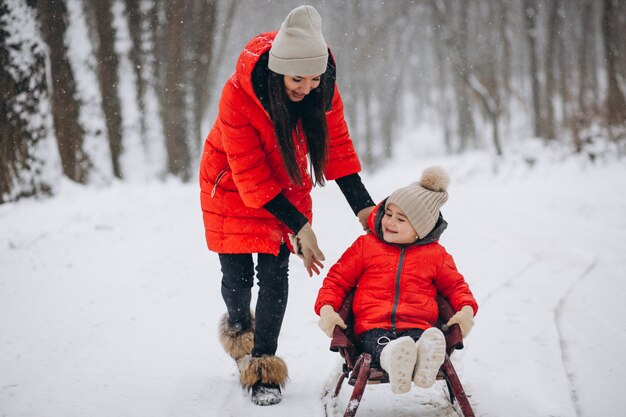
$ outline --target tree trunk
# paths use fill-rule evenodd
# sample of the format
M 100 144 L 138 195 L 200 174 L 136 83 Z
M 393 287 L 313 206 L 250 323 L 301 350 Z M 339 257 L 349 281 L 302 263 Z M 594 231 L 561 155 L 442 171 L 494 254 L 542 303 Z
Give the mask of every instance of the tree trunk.
M 437 19 L 437 14 L 433 12 L 433 25 L 432 25 L 434 37 L 433 42 L 435 61 L 435 84 L 438 91 L 438 98 L 436 102 L 437 111 L 439 115 L 443 129 L 443 135 L 444 145 L 447 153 L 453 153 L 452 134 L 452 130 L 450 118 L 451 108 L 449 101 L 446 96 L 448 88 L 448 67 L 444 50 L 445 48 L 441 32 L 443 29 L 441 23 Z
M 219 6 L 215 6 L 217 10 L 225 3 L 227 3 L 227 10 L 223 19 L 219 22 L 216 21 L 216 25 L 220 25 L 215 28 L 214 33 L 218 32 L 217 27 L 221 27 L 218 44 L 213 47 L 217 50 L 212 56 L 208 70 L 208 78 L 207 85 L 204 87 L 207 92 L 207 104 L 209 106 L 214 96 L 213 93 L 220 67 L 224 60 L 229 43 L 230 33 L 234 24 L 235 14 L 240 1 L 240 0 L 223 0 L 218 2 Z
M 568 84 L 570 81 L 571 75 L 571 71 L 568 67 L 566 52 L 566 43 L 565 34 L 561 32 L 558 36 L 559 48 L 558 57 L 559 79 L 559 83 L 561 102 L 561 113 L 560 117 L 562 126 L 568 126 L 570 122 L 570 118 L 572 103 L 570 89 Z M 562 16 L 559 16 L 559 26 L 563 28 Z
M 604 0 L 604 11 L 602 19 L 602 29 L 607 81 L 606 112 L 606 118 L 608 127 L 622 125 L 626 123 L 626 102 L 617 79 L 618 47 L 619 32 L 613 10 L 615 6 L 613 0 Z
M 168 172 L 186 181 L 190 178 L 189 162 L 190 158 L 186 140 L 187 136 L 185 96 L 185 74 L 183 50 L 183 33 L 185 25 L 184 18 L 184 0 L 169 0 L 166 6 L 167 26 L 165 36 L 165 48 L 167 55 L 163 70 L 164 89 L 163 94 L 162 114 L 168 160 Z
M 545 132 L 544 130 L 545 139 L 552 140 L 556 138 L 555 115 L 553 102 L 555 94 L 555 66 L 557 62 L 555 48 L 558 48 L 558 34 L 560 29 L 558 26 L 559 0 L 551 0 L 549 14 L 547 23 L 548 27 L 547 29 L 548 35 L 545 62 L 545 72 L 546 76 L 545 89 L 546 94 L 545 101 L 546 107 L 544 124 Z
M 189 67 L 191 71 L 190 75 L 192 88 L 193 100 L 193 107 L 192 111 L 194 124 L 190 130 L 191 136 L 193 140 L 195 148 L 200 149 L 204 139 L 201 125 L 204 114 L 207 112 L 208 103 L 210 102 L 209 77 L 211 68 L 214 45 L 216 13 L 216 6 L 215 1 L 199 0 L 195 0 L 192 9 L 195 13 L 191 16 L 192 22 L 193 33 L 190 34 L 189 38 L 193 39 L 193 61 Z
M 49 194 L 51 190 L 50 181 L 42 172 L 42 168 L 48 161 L 42 159 L 37 150 L 46 139 L 51 129 L 46 79 L 45 48 L 39 32 L 29 32 L 28 29 L 35 27 L 36 18 L 34 11 L 21 1 L 17 10 L 3 1 L 0 4 L 0 91 L 2 95 L 0 103 L 0 204 L 33 195 Z M 14 61 L 15 56 L 22 65 Z M 22 14 L 25 9 L 28 13 Z
M 510 117 L 508 109 L 512 88 L 511 84 L 512 76 L 512 63 L 511 63 L 513 56 L 510 36 L 509 35 L 509 29 L 510 21 L 508 16 L 509 10 L 508 2 L 501 1 L 498 8 L 500 16 L 499 23 L 499 35 L 502 43 L 502 47 L 500 55 L 502 84 L 501 89 L 502 102 L 505 103 L 501 110 L 506 121 L 508 121 Z
M 66 176 L 76 182 L 84 183 L 88 181 L 90 162 L 88 157 L 83 150 L 84 131 L 79 123 L 79 104 L 76 99 L 76 84 L 73 72 L 68 59 L 66 46 L 64 39 L 67 27 L 68 16 L 66 6 L 63 0 L 38 0 L 36 4 L 41 16 L 43 36 L 50 50 L 50 66 L 52 86 L 51 104 L 55 130 L 63 171 Z
M 363 112 L 362 110 L 363 125 L 365 130 L 364 134 L 365 138 L 365 153 L 363 156 L 365 166 L 371 169 L 373 166 L 376 159 L 374 155 L 373 131 L 372 118 L 371 93 L 369 84 L 363 82 L 361 91 L 362 95 L 362 100 Z
M 594 67 L 590 65 L 589 53 L 589 49 L 592 45 L 592 37 L 590 36 L 592 23 L 592 4 L 591 0 L 583 0 L 583 6 L 581 15 L 582 25 L 582 29 L 580 42 L 579 70 L 579 77 L 580 77 L 578 93 L 578 101 L 579 113 L 582 115 L 587 114 L 591 106 L 589 102 L 589 97 L 591 88 L 590 74 Z
M 98 0 L 90 3 L 94 10 L 99 44 L 96 53 L 98 61 L 98 79 L 102 96 L 102 103 L 109 139 L 109 145 L 112 162 L 113 174 L 118 178 L 122 179 L 123 175 L 120 164 L 120 158 L 123 151 L 122 138 L 122 124 L 121 107 L 118 86 L 119 79 L 118 72 L 118 59 L 115 49 L 115 34 L 112 24 L 112 0 Z
M 459 55 L 459 64 L 455 73 L 455 80 L 454 84 L 457 102 L 458 120 L 458 132 L 460 140 L 460 144 L 459 151 L 464 151 L 468 148 L 470 143 L 474 141 L 476 136 L 475 130 L 475 126 L 471 110 L 471 103 L 469 97 L 468 90 L 463 80 L 468 79 L 469 69 L 469 62 L 467 54 L 468 26 L 468 8 L 469 2 L 459 2 L 459 11 L 460 25 L 455 37 Z
M 530 66 L 529 70 L 530 74 L 532 94 L 533 124 L 534 129 L 533 132 L 535 137 L 543 137 L 543 129 L 542 106 L 540 96 L 540 87 L 538 63 L 536 41 L 537 31 L 537 24 L 536 23 L 538 11 L 535 0 L 524 0 L 524 12 L 526 28 L 526 34 Z
M 490 116 L 492 123 L 493 130 L 492 131 L 492 140 L 497 157 L 498 156 L 502 156 L 503 153 L 501 144 L 499 128 L 499 117 L 497 113 L 491 113 Z
M 142 16 L 140 4 L 141 0 L 126 0 L 126 8 L 128 19 L 129 34 L 131 39 L 132 45 L 129 55 L 135 74 L 137 91 L 137 102 L 141 116 L 139 116 L 142 140 L 145 140 L 147 134 L 146 117 L 146 111 L 145 98 L 147 85 L 144 68 L 147 63 L 145 61 L 145 56 L 142 43 Z

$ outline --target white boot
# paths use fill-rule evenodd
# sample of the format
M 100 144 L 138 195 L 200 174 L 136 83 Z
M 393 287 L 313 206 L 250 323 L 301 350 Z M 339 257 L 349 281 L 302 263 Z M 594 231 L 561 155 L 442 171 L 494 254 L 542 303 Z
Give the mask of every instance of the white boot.
M 380 361 L 381 367 L 388 373 L 392 391 L 395 394 L 402 394 L 410 391 L 413 372 L 416 364 L 417 352 L 417 347 L 412 338 L 406 336 L 390 341 L 381 352 Z
M 416 343 L 417 351 L 417 361 L 413 381 L 418 387 L 427 388 L 431 387 L 435 382 L 439 370 L 444 361 L 446 353 L 446 344 L 445 337 L 441 331 L 435 327 L 431 327 L 425 331 Z

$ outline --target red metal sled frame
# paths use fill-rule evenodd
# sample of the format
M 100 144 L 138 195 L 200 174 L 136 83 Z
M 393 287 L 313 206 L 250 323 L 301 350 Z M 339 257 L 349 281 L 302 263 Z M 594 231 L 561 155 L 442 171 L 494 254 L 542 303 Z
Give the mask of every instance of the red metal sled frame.
M 339 352 L 344 359 L 343 370 L 333 394 L 335 398 L 339 393 L 343 384 L 344 380 L 348 379 L 348 384 L 354 387 L 343 417 L 354 417 L 356 413 L 367 384 L 372 383 L 389 383 L 388 375 L 382 368 L 372 367 L 372 357 L 367 353 L 359 353 L 355 346 L 356 340 L 350 329 L 352 329 L 352 308 L 353 291 L 345 300 L 338 313 L 349 326 L 345 331 L 335 326 L 330 348 L 332 351 Z M 446 357 L 439 371 L 438 379 L 445 379 L 452 404 L 456 400 L 464 417 L 474 417 L 475 415 L 458 376 L 450 360 L 450 356 L 454 350 L 463 348 L 463 341 L 459 326 L 454 325 L 447 329 L 444 325 L 455 312 L 444 296 L 439 295 L 437 299 L 439 308 L 439 318 L 437 325 L 444 333 L 446 340 Z

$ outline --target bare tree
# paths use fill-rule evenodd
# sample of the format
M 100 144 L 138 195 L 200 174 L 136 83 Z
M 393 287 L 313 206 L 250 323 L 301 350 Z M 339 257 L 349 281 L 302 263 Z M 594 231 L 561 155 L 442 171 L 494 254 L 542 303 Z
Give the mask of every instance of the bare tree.
M 347 121 L 365 167 L 372 169 L 393 155 L 394 141 L 402 122 L 429 123 L 435 114 L 443 132 L 442 139 L 448 153 L 476 146 L 484 128 L 477 118 L 487 121 L 496 155 L 502 152 L 500 136 L 514 117 L 519 122 L 519 107 L 529 110 L 528 132 L 544 139 L 559 138 L 563 127 L 570 130 L 576 149 L 583 150 L 594 134 L 590 127 L 599 124 L 614 138 L 621 138 L 626 118 L 626 88 L 622 68 L 626 67 L 626 3 L 615 0 L 545 0 L 478 0 L 470 2 L 447 0 L 400 0 L 383 3 L 326 0 L 320 4 L 324 32 L 336 60 Z M 48 86 L 34 64 L 28 94 L 36 95 L 28 104 L 14 104 L 22 83 L 2 64 L 3 127 L 0 149 L 2 193 L 18 191 L 12 186 L 35 171 L 25 162 L 36 153 L 30 145 L 42 137 L 57 138 L 63 175 L 81 183 L 96 178 L 103 152 L 93 153 L 92 144 L 108 131 L 113 175 L 123 177 L 119 161 L 125 143 L 133 156 L 146 151 L 144 162 L 158 161 L 158 169 L 143 168 L 143 172 L 158 176 L 166 172 L 187 180 L 193 178 L 208 118 L 215 113 L 218 76 L 232 72 L 232 63 L 249 37 L 276 27 L 285 12 L 298 4 L 293 0 L 272 0 L 272 7 L 258 8 L 252 16 L 240 0 L 105 0 L 82 3 L 91 26 L 89 56 L 75 61 L 71 39 L 66 39 L 67 19 L 83 19 L 67 8 L 66 0 L 13 0 L 34 5 L 39 14 L 49 65 Z M 136 77 L 121 78 L 122 83 L 135 78 L 137 92 L 126 97 L 119 90 L 119 67 L 127 57 L 116 52 L 115 44 L 123 34 L 116 32 L 112 12 L 124 2 L 132 47 L 128 55 Z M 121 112 L 122 97 L 138 100 L 128 108 L 139 108 L 143 149 L 134 148 L 138 142 L 126 141 Z M 45 88 L 50 101 L 50 130 L 25 130 L 9 109 L 23 109 L 19 120 L 36 113 L 33 106 L 45 102 Z M 93 96 L 83 95 L 83 74 L 76 80 L 71 68 L 96 71 L 100 93 Z M 84 124 L 85 114 L 98 116 L 97 123 Z M 102 96 L 102 110 L 87 112 L 87 105 L 98 107 Z M 407 102 L 415 105 L 407 120 Z M 6 28 L 5 42 L 15 29 Z M 92 68 L 91 50 L 95 51 L 96 61 Z
M 50 66 L 52 85 L 51 104 L 55 131 L 64 175 L 78 183 L 86 183 L 89 177 L 90 161 L 83 149 L 84 132 L 79 123 L 79 104 L 76 98 L 76 84 L 73 72 L 67 57 L 67 49 L 64 39 L 67 28 L 67 9 L 64 0 L 39 0 L 36 4 L 41 17 L 43 35 L 50 52 Z
M 231 35 L 235 22 L 235 16 L 240 0 L 216 0 L 216 15 L 219 14 L 219 11 L 222 6 L 226 7 L 223 18 L 219 19 L 215 19 L 214 37 L 217 43 L 213 49 L 214 53 L 209 62 L 207 85 L 204 87 L 207 101 L 205 105 L 209 106 L 213 102 L 217 94 L 214 95 L 217 77 L 224 62 Z M 206 116 L 206 110 L 203 116 Z
M 566 47 L 568 31 L 564 23 L 564 8 L 562 4 L 557 15 L 558 22 L 557 25 L 560 29 L 556 35 L 558 44 L 558 69 L 559 87 L 561 102 L 561 126 L 569 126 L 570 120 L 571 107 L 573 106 L 572 99 L 573 95 L 569 85 L 573 78 L 571 73 L 568 69 L 567 46 Z M 570 33 L 569 36 L 574 37 Z
M 612 0 L 604 0 L 604 10 L 602 20 L 602 29 L 607 81 L 606 112 L 606 120 L 609 127 L 613 126 L 624 125 L 626 122 L 626 102 L 618 81 L 617 69 L 618 57 L 618 40 L 620 35 L 615 18 L 614 8 L 616 7 L 616 2 Z
M 331 4 L 333 12 L 324 22 L 326 39 L 333 39 L 339 44 L 330 46 L 338 63 L 338 78 L 345 107 L 346 117 L 363 163 L 369 169 L 375 169 L 379 162 L 392 156 L 394 143 L 404 112 L 404 100 L 410 93 L 417 97 L 416 103 L 428 101 L 428 88 L 419 89 L 424 84 L 414 81 L 420 77 L 414 63 L 420 61 L 412 54 L 417 44 L 422 45 L 421 54 L 425 49 L 425 41 L 420 41 L 419 31 L 426 35 L 427 31 L 423 26 L 415 23 L 423 6 L 414 1 L 404 0 L 387 4 L 335 1 Z M 420 117 L 419 113 L 413 113 L 410 120 Z M 407 76 L 412 81 L 406 82 Z
M 486 115 L 492 125 L 492 142 L 497 155 L 502 155 L 502 148 L 500 138 L 500 109 L 498 92 L 500 87 L 494 78 L 493 85 L 488 86 L 479 78 L 479 74 L 475 69 L 463 64 L 462 54 L 460 51 L 461 45 L 457 42 L 460 38 L 457 31 L 452 22 L 449 21 L 449 13 L 445 2 L 441 0 L 432 0 L 431 4 L 434 17 L 434 24 L 441 27 L 439 34 L 443 37 L 438 41 L 443 43 L 447 51 L 447 55 L 454 71 L 467 89 L 477 98 L 482 110 Z M 485 59 L 493 61 L 493 56 Z
M 545 87 L 545 105 L 546 109 L 544 123 L 544 135 L 546 140 L 552 140 L 556 138 L 555 115 L 553 99 L 555 95 L 555 67 L 557 62 L 557 52 L 554 51 L 558 46 L 559 21 L 558 17 L 559 9 L 559 0 L 551 0 L 549 7 L 549 13 L 547 23 L 548 27 L 547 29 L 548 35 L 545 59 L 545 72 L 546 76 Z
M 443 136 L 445 148 L 448 153 L 453 152 L 452 138 L 451 113 L 451 101 L 446 97 L 446 93 L 449 89 L 449 82 L 448 67 L 444 42 L 441 41 L 444 35 L 441 33 L 442 29 L 441 25 L 435 24 L 432 25 L 434 38 L 431 43 L 434 51 L 435 63 L 435 82 L 437 93 L 436 107 L 439 114 L 440 122 L 443 132 Z
M 130 49 L 129 56 L 135 73 L 138 105 L 140 112 L 141 137 L 145 139 L 147 130 L 146 121 L 146 106 L 145 99 L 147 87 L 147 81 L 145 75 L 144 67 L 149 64 L 146 60 L 146 52 L 143 47 L 142 36 L 143 30 L 142 25 L 143 17 L 141 9 L 141 0 L 125 0 L 128 19 L 129 32 L 133 47 Z
M 586 114 L 592 107 L 590 100 L 590 92 L 595 91 L 592 85 L 591 77 L 594 73 L 592 63 L 590 57 L 590 52 L 593 47 L 593 37 L 589 35 L 592 31 L 592 16 L 593 6 L 592 0 L 582 0 L 582 13 L 580 14 L 582 27 L 582 36 L 580 36 L 580 55 L 578 60 L 579 66 L 579 73 L 578 106 L 581 114 Z
M 158 52 L 163 50 L 157 40 L 158 35 L 164 40 L 161 33 L 166 25 L 159 22 L 159 6 L 162 2 L 150 0 L 126 0 L 129 32 L 132 45 L 129 55 L 135 73 L 137 105 L 140 111 L 139 118 L 142 149 L 145 155 L 145 162 L 150 165 L 146 168 L 146 172 L 161 176 L 165 173 L 165 145 L 161 110 L 160 106 L 162 102 L 161 98 L 162 86 L 158 78 L 160 63 L 165 60 L 165 56 L 157 56 Z
M 162 117 L 164 122 L 164 129 L 168 161 L 168 172 L 186 180 L 190 178 L 189 166 L 190 156 L 186 141 L 187 135 L 187 120 L 185 100 L 185 75 L 183 47 L 184 35 L 184 0 L 169 0 L 166 5 L 166 12 L 167 26 L 165 32 L 165 43 L 166 59 L 163 65 Z
M 122 136 L 122 123 L 121 106 L 118 88 L 119 78 L 118 74 L 119 66 L 118 58 L 115 48 L 115 31 L 112 24 L 112 0 L 103 0 L 89 3 L 94 11 L 98 42 L 96 53 L 98 61 L 98 80 L 102 96 L 102 103 L 108 134 L 111 159 L 114 175 L 121 179 L 123 175 L 120 163 L 120 158 L 123 151 Z
M 403 2 L 395 9 L 384 8 L 385 16 L 383 24 L 387 29 L 386 33 L 381 35 L 381 42 L 377 44 L 377 51 L 385 62 L 391 62 L 395 64 L 384 66 L 384 82 L 374 81 L 376 88 L 376 95 L 380 102 L 380 135 L 384 146 L 382 156 L 388 159 L 393 156 L 393 149 L 402 115 L 403 106 L 402 105 L 404 80 L 407 76 L 411 79 L 416 76 L 410 70 L 409 62 L 411 58 L 409 52 L 411 43 L 418 38 L 416 25 L 410 24 L 417 17 L 417 10 L 408 2 Z M 390 44 L 395 46 L 389 49 Z
M 214 45 L 216 14 L 216 1 L 196 0 L 187 3 L 190 25 L 187 38 L 191 41 L 187 43 L 190 48 L 189 54 L 190 58 L 188 66 L 187 83 L 190 87 L 192 98 L 193 107 L 191 111 L 193 125 L 190 133 L 195 150 L 199 148 L 204 138 L 201 129 L 201 122 L 204 115 L 207 111 L 210 100 L 210 93 L 209 84 Z
M 456 62 L 454 74 L 454 84 L 457 111 L 458 113 L 458 123 L 459 151 L 464 151 L 468 149 L 469 145 L 475 138 L 475 126 L 472 114 L 468 88 L 466 82 L 469 77 L 470 69 L 469 59 L 467 54 L 469 37 L 468 22 L 469 2 L 460 2 L 456 5 L 458 8 L 458 27 L 452 36 L 457 38 L 453 40 L 458 57 Z M 452 4 L 447 5 L 448 12 L 450 12 Z
M 543 115 L 540 91 L 540 79 L 537 48 L 536 44 L 537 30 L 537 22 L 538 10 L 536 0 L 524 0 L 523 4 L 526 30 L 527 47 L 530 65 L 529 72 L 529 76 L 531 81 L 532 101 L 534 136 L 539 137 L 543 137 Z
M 512 64 L 511 62 L 513 57 L 510 30 L 511 21 L 509 17 L 509 8 L 507 3 L 505 0 L 501 0 L 498 4 L 497 10 L 494 7 L 494 13 L 497 13 L 497 17 L 493 17 L 499 22 L 498 27 L 499 37 L 502 43 L 499 60 L 500 62 L 499 71 L 501 71 L 502 81 L 502 89 L 501 94 L 505 103 L 508 102 L 511 96 L 512 86 Z M 508 121 L 509 113 L 506 106 L 502 110 L 505 114 L 503 115 Z
M 0 90 L 2 97 L 0 104 L 0 204 L 26 196 L 46 194 L 51 192 L 50 179 L 42 175 L 42 168 L 46 162 L 37 151 L 41 143 L 45 141 L 49 128 L 48 100 L 43 40 L 37 30 L 29 31 L 30 28 L 36 28 L 35 12 L 22 1 L 9 6 L 6 2 L 0 0 Z M 19 12 L 26 14 L 18 17 Z M 23 28 L 25 22 L 29 25 Z

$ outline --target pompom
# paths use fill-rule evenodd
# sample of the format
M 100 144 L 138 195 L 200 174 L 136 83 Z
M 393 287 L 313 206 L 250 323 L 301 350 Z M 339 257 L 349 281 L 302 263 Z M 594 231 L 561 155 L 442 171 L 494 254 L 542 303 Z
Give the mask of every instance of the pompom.
M 450 180 L 448 175 L 444 169 L 438 166 L 435 166 L 427 168 L 423 171 L 422 177 L 420 183 L 421 186 L 429 190 L 439 192 L 446 191 Z

